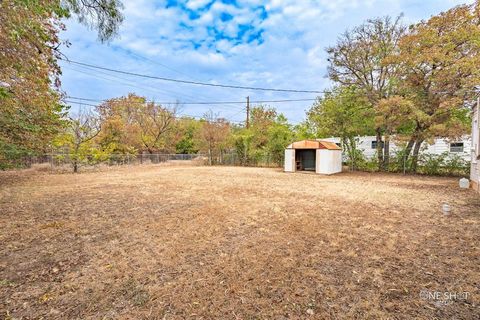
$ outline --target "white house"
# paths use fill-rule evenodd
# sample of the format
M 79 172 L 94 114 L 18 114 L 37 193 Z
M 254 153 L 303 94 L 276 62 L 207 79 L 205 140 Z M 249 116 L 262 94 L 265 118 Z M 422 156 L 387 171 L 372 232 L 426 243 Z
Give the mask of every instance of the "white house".
M 287 172 L 308 171 L 312 171 L 319 174 L 334 174 L 342 171 L 342 151 L 340 147 L 334 143 L 320 140 L 302 140 L 290 144 L 285 150 L 285 156 L 284 171 Z
M 439 155 L 447 151 L 449 155 L 457 155 L 463 158 L 465 161 L 470 162 L 471 157 L 470 150 L 472 147 L 472 139 L 468 136 L 464 136 L 463 138 L 457 141 L 450 141 L 446 139 L 440 139 L 442 138 L 435 139 L 433 144 L 423 143 L 420 152 Z M 364 136 L 360 137 L 357 137 L 357 146 L 359 150 L 361 150 L 365 157 L 370 158 L 374 157 L 376 153 L 376 148 L 377 144 L 375 136 Z M 395 143 L 393 138 L 390 142 L 390 150 L 391 154 L 396 154 L 394 153 L 400 149 Z M 340 145 L 341 139 L 337 137 L 328 138 L 322 139 L 324 141 L 329 141 Z
M 473 109 L 472 122 L 472 134 L 471 157 L 471 164 L 470 177 L 472 188 L 480 192 L 480 97 L 479 97 L 476 104 Z

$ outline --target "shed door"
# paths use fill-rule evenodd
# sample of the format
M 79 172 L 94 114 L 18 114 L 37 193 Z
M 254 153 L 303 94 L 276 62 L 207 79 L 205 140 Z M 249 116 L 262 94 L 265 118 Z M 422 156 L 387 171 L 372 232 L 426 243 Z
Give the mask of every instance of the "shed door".
M 303 164 L 304 170 L 315 171 L 315 150 L 305 150 L 304 154 L 303 155 Z
M 305 150 L 296 150 L 297 161 L 301 163 L 301 170 L 311 171 L 315 171 L 315 156 L 316 150 L 312 149 L 306 149 L 308 150 L 303 149 Z

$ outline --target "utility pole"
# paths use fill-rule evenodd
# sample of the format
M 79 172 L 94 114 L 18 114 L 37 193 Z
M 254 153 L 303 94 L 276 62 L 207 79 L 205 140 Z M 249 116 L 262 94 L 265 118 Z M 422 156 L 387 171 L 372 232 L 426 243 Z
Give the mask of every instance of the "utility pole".
M 250 123 L 250 103 L 249 96 L 247 96 L 246 99 L 247 103 L 246 101 L 246 127 L 248 130 Z

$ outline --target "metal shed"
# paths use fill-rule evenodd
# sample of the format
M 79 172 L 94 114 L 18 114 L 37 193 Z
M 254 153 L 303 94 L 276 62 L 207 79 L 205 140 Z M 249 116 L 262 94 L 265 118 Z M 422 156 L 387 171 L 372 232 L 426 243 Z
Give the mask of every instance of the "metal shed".
M 308 171 L 312 171 L 319 174 L 334 174 L 342 171 L 342 152 L 340 147 L 336 143 L 320 140 L 302 140 L 291 144 L 285 149 L 284 172 Z

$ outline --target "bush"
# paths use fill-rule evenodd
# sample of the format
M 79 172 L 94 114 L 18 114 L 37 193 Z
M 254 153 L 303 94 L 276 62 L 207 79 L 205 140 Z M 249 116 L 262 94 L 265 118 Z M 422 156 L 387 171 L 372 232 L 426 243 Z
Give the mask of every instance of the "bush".
M 426 153 L 421 155 L 419 161 L 419 166 L 418 170 L 420 174 L 435 175 L 439 175 L 462 176 L 469 175 L 469 168 L 468 163 L 464 159 L 457 155 L 450 155 L 447 151 L 439 155 L 431 154 Z
M 360 171 L 375 172 L 379 171 L 378 161 L 377 161 L 376 157 L 373 157 L 369 159 L 363 158 L 359 161 L 357 161 L 357 169 Z
M 453 155 L 455 156 L 451 156 L 446 159 L 445 168 L 446 174 L 450 175 L 463 176 L 469 176 L 470 172 L 470 167 L 468 162 L 466 161 L 461 157 L 457 155 Z
M 350 169 L 351 170 L 355 170 L 359 169 L 360 170 L 364 170 L 361 168 L 365 168 L 369 167 L 372 168 L 372 164 L 368 164 L 366 163 L 370 161 L 365 158 L 365 157 L 362 151 L 358 149 L 355 149 L 353 155 L 350 155 L 346 154 L 347 156 L 345 163 Z
M 445 167 L 445 162 L 447 154 L 443 153 L 440 155 L 426 153 L 419 155 L 419 164 L 418 169 L 419 173 L 430 175 L 441 175 L 444 167 Z
M 418 162 L 417 173 L 428 175 L 468 176 L 470 168 L 468 162 L 458 155 L 450 155 L 447 151 L 439 155 L 435 154 L 424 153 L 420 153 Z M 388 170 L 390 172 L 403 172 L 405 167 L 406 172 L 409 172 L 412 162 L 412 157 L 411 155 L 405 164 L 404 161 L 404 150 L 400 150 L 395 154 L 391 154 Z M 375 172 L 379 170 L 376 156 L 368 159 L 360 155 L 357 161 L 357 170 L 371 172 Z M 346 165 L 347 163 L 351 169 L 351 163 L 347 160 Z
M 396 172 L 394 173 L 403 172 L 407 172 L 411 169 L 412 159 L 411 155 L 407 161 L 405 161 L 405 149 L 401 149 L 395 153 L 391 154 L 390 159 L 388 170 L 390 172 Z

